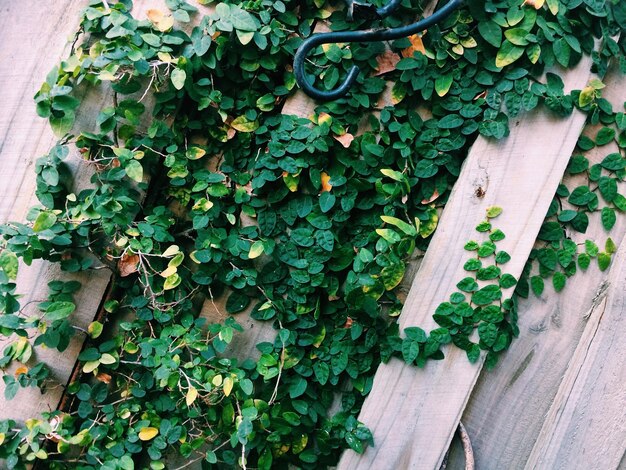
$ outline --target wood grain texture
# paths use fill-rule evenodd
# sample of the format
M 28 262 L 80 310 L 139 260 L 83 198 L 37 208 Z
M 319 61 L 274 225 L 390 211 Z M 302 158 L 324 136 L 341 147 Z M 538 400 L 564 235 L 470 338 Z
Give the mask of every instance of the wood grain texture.
M 621 243 L 609 279 L 609 291 L 606 300 L 591 310 L 588 322 L 543 425 L 525 468 L 530 469 L 573 470 L 606 470 L 619 468 L 626 452 L 626 338 L 624 334 L 626 327 L 626 243 Z
M 467 240 L 476 236 L 474 226 L 484 218 L 487 206 L 498 205 L 505 209 L 495 223 L 507 236 L 498 246 L 513 257 L 505 267 L 506 272 L 518 277 L 526 261 L 547 210 L 585 121 L 585 116 L 577 112 L 565 119 L 555 119 L 540 109 L 511 122 L 511 136 L 501 141 L 489 141 L 480 137 L 471 149 L 413 285 L 400 319 L 400 329 L 415 325 L 429 330 L 437 326 L 431 318 L 435 308 L 456 290 L 455 284 L 466 275 L 462 266 L 468 256 L 463 247 Z M 468 362 L 463 351 L 448 347 L 445 360 L 427 364 L 425 368 L 418 369 L 397 359 L 380 366 L 375 377 L 372 392 L 366 400 L 360 418 L 373 432 L 375 445 L 359 455 L 352 451 L 344 452 L 338 469 L 367 468 L 438 469 L 441 463 L 482 366 L 482 362 L 473 365 Z M 563 75 L 566 90 L 583 87 L 590 77 L 591 60 L 585 57 L 577 68 Z M 485 194 L 482 198 L 476 194 L 480 187 Z
M 519 319 L 520 337 L 516 339 L 493 371 L 484 372 L 479 379 L 462 419 L 472 439 L 477 466 L 482 469 L 522 468 L 526 462 L 570 360 L 587 322 L 587 313 L 597 307 L 606 297 L 608 271 L 600 272 L 595 261 L 586 272 L 580 271 L 568 280 L 564 291 L 557 295 L 551 287 L 538 298 L 532 296 L 519 302 Z M 598 212 L 590 216 L 590 226 L 585 234 L 574 232 L 568 234 L 577 243 L 583 243 L 587 239 L 596 240 L 601 247 L 609 234 L 618 245 L 626 235 L 626 219 L 618 214 L 617 223 L 609 233 L 603 229 Z M 612 70 L 604 80 L 607 86 L 602 95 L 613 104 L 615 110 L 620 109 L 626 93 L 626 82 L 618 70 Z M 600 162 L 607 154 L 620 151 L 615 143 L 593 149 L 585 153 L 591 164 Z M 464 468 L 462 451 L 456 445 L 451 451 L 448 469 L 459 470 Z M 562 182 L 570 189 L 587 182 L 578 175 L 567 175 Z M 587 126 L 583 133 L 593 138 L 601 126 Z M 621 183 L 620 193 L 624 192 L 625 183 Z
M 37 205 L 34 165 L 37 158 L 47 153 L 57 140 L 50 129 L 47 121 L 37 116 L 33 97 L 48 73 L 61 58 L 67 55 L 79 24 L 81 10 L 88 5 L 88 0 L 62 0 L 43 4 L 35 0 L 25 0 L 17 2 L 3 2 L 0 6 L 0 40 L 2 47 L 0 66 L 0 181 L 0 223 L 11 221 L 23 222 L 30 207 Z M 44 300 L 47 295 L 47 283 L 52 280 L 78 280 L 83 286 L 75 298 L 77 309 L 70 318 L 74 325 L 84 328 L 94 319 L 110 279 L 110 272 L 106 270 L 89 271 L 71 275 L 61 272 L 58 266 L 36 261 L 31 267 L 21 266 L 17 282 L 17 292 L 24 295 L 20 300 L 26 315 L 36 314 L 36 302 Z M 29 363 L 44 362 L 50 367 L 53 384 L 43 396 L 36 388 L 21 389 L 14 400 L 8 402 L 0 395 L 0 419 L 14 419 L 21 421 L 56 408 L 81 350 L 84 337 L 77 333 L 64 353 L 39 347 Z M 105 86 L 87 89 L 79 88 L 75 93 L 82 102 L 77 115 L 75 130 L 95 130 L 96 116 L 104 106 L 110 106 L 112 100 L 110 90 Z M 87 188 L 94 169 L 72 149 L 67 162 L 73 174 L 75 188 Z M 142 19 L 149 8 L 167 9 L 163 0 L 141 0 L 136 2 L 132 14 Z M 0 348 L 3 348 L 15 338 L 1 338 Z M 151 109 L 150 96 L 144 103 Z M 0 394 L 5 390 L 1 384 Z
M 65 0 L 51 3 L 44 8 L 35 0 L 4 2 L 0 8 L 0 39 L 3 59 L 0 64 L 0 133 L 0 222 L 23 221 L 29 208 L 36 204 L 34 163 L 37 158 L 46 153 L 55 142 L 47 122 L 36 115 L 34 102 L 32 98 L 49 71 L 68 49 L 73 31 L 77 29 L 80 11 L 88 3 L 83 0 Z M 16 290 L 24 295 L 20 300 L 26 315 L 36 314 L 35 305 L 28 302 L 45 300 L 47 293 L 47 282 L 54 279 L 79 280 L 83 287 L 76 297 L 78 308 L 71 318 L 75 325 L 85 328 L 93 318 L 111 275 L 105 270 L 93 271 L 72 275 L 61 273 L 58 267 L 44 262 L 35 262 L 31 267 L 21 266 Z M 82 346 L 83 337 L 78 333 L 64 353 L 38 347 L 30 363 L 43 362 L 49 365 L 53 384 L 44 396 L 35 388 L 21 389 L 14 400 L 10 401 L 0 398 L 0 419 L 23 420 L 37 415 L 42 411 L 55 409 Z M 79 168 L 78 159 L 72 159 L 70 164 L 78 180 L 88 180 L 90 169 Z M 0 344 L 1 349 L 15 338 L 3 338 Z M 88 119 L 95 121 L 95 114 Z

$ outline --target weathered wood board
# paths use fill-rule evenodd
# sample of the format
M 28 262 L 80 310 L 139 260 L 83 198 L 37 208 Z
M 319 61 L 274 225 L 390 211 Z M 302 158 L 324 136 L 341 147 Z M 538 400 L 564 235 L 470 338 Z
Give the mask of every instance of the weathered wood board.
M 623 465 L 626 452 L 626 340 L 624 334 L 626 323 L 626 243 L 622 243 L 618 251 L 608 280 L 609 292 L 605 300 L 595 305 L 589 313 L 589 319 L 547 416 L 540 433 L 524 468 L 531 470 L 536 468 L 558 470 L 617 469 Z
M 540 297 L 520 301 L 519 308 L 520 337 L 516 339 L 493 371 L 481 374 L 462 419 L 470 434 L 478 467 L 486 469 L 522 468 L 526 462 L 587 322 L 587 313 L 605 300 L 607 293 L 607 279 L 609 272 L 600 273 L 595 262 L 586 272 L 578 271 L 568 282 L 564 291 L 558 295 L 550 288 Z M 610 234 L 603 229 L 598 212 L 590 217 L 591 222 L 585 235 L 575 232 L 569 234 L 576 243 L 583 243 L 587 239 L 595 240 L 601 247 L 609 234 L 619 247 L 626 233 L 626 221 L 620 215 Z M 615 110 L 620 110 L 626 94 L 626 82 L 618 70 L 611 70 L 604 80 L 607 86 L 602 95 L 613 104 Z M 615 142 L 585 153 L 591 164 L 600 162 L 607 154 L 620 151 Z M 458 446 L 452 449 L 448 465 L 448 469 L 460 469 L 464 466 L 462 453 Z M 569 189 L 585 183 L 577 176 L 568 175 L 563 182 Z M 593 138 L 601 126 L 587 126 L 584 132 Z M 619 191 L 624 193 L 624 183 Z M 611 291 L 618 287 L 610 286 Z
M 0 8 L 0 38 L 3 59 L 0 63 L 0 104 L 2 111 L 0 118 L 0 222 L 23 221 L 29 208 L 36 204 L 34 163 L 37 158 L 47 153 L 56 140 L 49 128 L 48 123 L 36 115 L 33 96 L 50 70 L 70 47 L 72 33 L 77 29 L 80 11 L 87 3 L 83 0 L 67 0 L 50 3 L 43 8 L 39 1 L 28 0 L 4 3 Z M 111 275 L 107 270 L 91 271 L 71 276 L 61 273 L 57 267 L 44 262 L 36 262 L 30 267 L 21 266 L 17 284 L 18 293 L 25 294 L 20 300 L 26 315 L 36 313 L 36 304 L 28 302 L 45 300 L 47 293 L 47 282 L 54 279 L 79 280 L 83 287 L 76 297 L 78 307 L 72 318 L 75 325 L 85 328 L 94 317 Z M 26 419 L 56 408 L 66 383 L 82 346 L 83 338 L 81 334 L 77 334 L 66 351 L 60 353 L 55 350 L 37 349 L 31 362 L 44 362 L 49 365 L 55 384 L 44 396 L 35 388 L 21 389 L 13 402 L 0 397 L 0 419 Z M 72 165 L 78 180 L 88 180 L 90 170 L 78 167 L 77 158 Z M 97 114 L 90 113 L 89 120 L 94 121 Z M 2 348 L 11 340 L 2 340 L 0 344 Z
M 428 330 L 436 327 L 432 315 L 436 307 L 455 291 L 455 284 L 465 276 L 462 266 L 468 256 L 463 247 L 467 240 L 474 237 L 476 224 L 484 219 L 486 207 L 495 205 L 505 208 L 496 225 L 508 236 L 499 245 L 513 257 L 505 267 L 506 272 L 518 277 L 523 268 L 547 210 L 585 121 L 585 116 L 577 111 L 566 119 L 554 119 L 539 109 L 511 122 L 511 135 L 504 140 L 495 142 L 479 138 L 471 149 L 413 285 L 400 319 L 401 328 L 416 325 Z M 344 452 L 338 468 L 390 468 L 437 469 L 441 463 L 482 366 L 482 361 L 471 366 L 462 350 L 448 347 L 445 360 L 427 364 L 425 368 L 418 369 L 396 359 L 379 367 L 372 390 L 359 417 L 373 432 L 375 446 L 367 449 L 362 456 L 350 451 Z M 584 58 L 576 68 L 563 75 L 566 90 L 584 87 L 591 77 L 589 58 Z
M 0 35 L 3 59 L 0 63 L 0 105 L 3 111 L 0 122 L 0 223 L 11 221 L 23 222 L 30 207 L 37 205 L 34 165 L 36 159 L 47 153 L 57 140 L 46 121 L 36 115 L 33 97 L 51 69 L 68 53 L 79 23 L 81 10 L 88 5 L 88 0 L 63 0 L 44 6 L 34 0 L 19 1 L 0 5 Z M 17 291 L 24 296 L 20 299 L 26 315 L 36 314 L 36 303 L 47 298 L 47 282 L 56 279 L 81 281 L 82 287 L 75 299 L 78 308 L 71 318 L 74 325 L 84 329 L 92 321 L 98 310 L 111 276 L 107 269 L 94 270 L 72 275 L 61 272 L 57 266 L 42 262 L 34 262 L 32 267 L 21 266 L 17 282 Z M 21 389 L 13 402 L 0 397 L 0 419 L 24 420 L 57 407 L 84 341 L 82 334 L 77 334 L 64 353 L 39 347 L 29 364 L 44 362 L 49 366 L 54 384 L 43 395 L 35 388 Z M 84 90 L 75 129 L 95 129 L 95 122 L 101 108 L 110 105 L 112 98 L 106 87 Z M 75 188 L 88 187 L 93 168 L 71 151 L 67 163 L 73 172 Z M 167 9 L 163 0 L 140 0 L 135 2 L 133 13 L 136 17 L 144 17 L 149 8 Z M 10 343 L 14 338 L 2 338 L 0 349 Z

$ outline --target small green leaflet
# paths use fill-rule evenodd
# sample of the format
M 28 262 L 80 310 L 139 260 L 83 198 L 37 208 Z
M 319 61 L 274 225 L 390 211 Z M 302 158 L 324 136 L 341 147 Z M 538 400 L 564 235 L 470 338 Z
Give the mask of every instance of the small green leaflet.
M 184 86 L 186 79 L 186 72 L 180 68 L 176 68 L 172 71 L 171 76 L 171 80 L 173 85 L 177 90 L 181 90 Z

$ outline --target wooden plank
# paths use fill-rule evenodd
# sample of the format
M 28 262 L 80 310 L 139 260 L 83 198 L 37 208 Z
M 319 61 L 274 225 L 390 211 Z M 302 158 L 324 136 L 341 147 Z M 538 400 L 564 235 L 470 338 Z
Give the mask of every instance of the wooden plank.
M 484 218 L 486 208 L 495 205 L 503 207 L 505 212 L 497 219 L 497 226 L 508 236 L 499 245 L 513 257 L 506 267 L 506 272 L 519 277 L 544 217 L 585 121 L 585 116 L 576 111 L 568 119 L 555 119 L 540 109 L 511 122 L 511 136 L 498 142 L 479 138 L 471 149 L 413 285 L 400 319 L 400 328 L 416 325 L 429 330 L 436 327 L 432 315 L 436 307 L 455 291 L 455 284 L 465 276 L 463 265 L 468 253 L 462 247 L 474 235 L 474 226 Z M 359 419 L 372 430 L 375 444 L 360 455 L 352 451 L 345 451 L 338 469 L 365 468 L 391 468 L 438 469 L 441 463 L 482 366 L 482 360 L 472 366 L 466 359 L 465 352 L 455 348 L 447 348 L 445 360 L 429 363 L 422 370 L 395 359 L 379 367 L 375 377 L 372 392 L 366 400 Z M 566 90 L 583 87 L 590 78 L 591 59 L 586 56 L 575 69 L 563 74 Z
M 43 8 L 37 0 L 27 0 L 3 5 L 0 17 L 0 36 L 5 56 L 0 63 L 0 101 L 3 112 L 0 117 L 0 222 L 24 221 L 29 208 L 38 204 L 35 194 L 36 182 L 34 165 L 37 158 L 47 153 L 56 141 L 46 120 L 37 117 L 33 96 L 53 66 L 68 54 L 74 33 L 78 28 L 81 10 L 88 5 L 88 0 L 67 0 L 55 2 Z M 25 295 L 20 300 L 25 315 L 37 314 L 36 303 L 47 297 L 47 283 L 51 280 L 78 280 L 83 286 L 75 298 L 77 309 L 70 319 L 75 326 L 85 328 L 94 318 L 110 279 L 109 270 L 94 270 L 71 275 L 61 272 L 58 266 L 36 261 L 31 267 L 21 266 L 17 282 L 17 292 Z M 39 347 L 28 365 L 43 362 L 49 366 L 54 385 L 43 395 L 35 388 L 21 389 L 14 400 L 8 402 L 0 395 L 0 419 L 24 420 L 57 407 L 81 349 L 84 337 L 77 333 L 64 353 Z M 110 105 L 112 98 L 107 86 L 83 90 L 82 103 L 77 116 L 75 129 L 94 129 L 97 116 L 102 107 Z M 88 185 L 93 169 L 81 159 L 72 156 L 68 160 L 77 188 Z M 132 13 L 137 17 L 145 17 L 146 9 L 157 8 L 166 11 L 164 0 L 142 0 L 136 2 Z M 0 338 L 1 349 L 16 338 Z
M 68 50 L 68 39 L 77 28 L 80 10 L 88 3 L 83 0 L 69 0 L 54 2 L 44 8 L 35 0 L 3 4 L 0 20 L 0 40 L 3 45 L 3 59 L 0 63 L 0 101 L 3 111 L 0 116 L 0 207 L 0 222 L 23 221 L 29 208 L 36 204 L 34 161 L 48 151 L 55 141 L 47 122 L 36 115 L 34 102 L 32 98 L 49 71 Z M 25 295 L 20 300 L 26 315 L 37 313 L 35 305 L 28 302 L 45 300 L 47 293 L 47 282 L 54 279 L 77 280 L 84 286 L 75 298 L 78 308 L 71 318 L 74 325 L 85 328 L 94 316 L 111 275 L 106 270 L 92 271 L 71 275 L 61 273 L 58 267 L 42 262 L 35 262 L 32 267 L 21 266 L 17 282 L 17 292 Z M 35 388 L 21 389 L 15 399 L 9 402 L 0 397 L 0 419 L 26 419 L 56 407 L 83 343 L 83 337 L 77 333 L 64 353 L 38 347 L 29 365 L 39 362 L 48 364 L 54 384 L 44 396 Z M 77 169 L 78 163 L 73 165 L 77 180 L 88 180 L 89 169 Z M 1 348 L 16 338 L 1 338 Z
M 605 299 L 608 271 L 600 273 L 595 264 L 585 272 L 581 271 L 568 280 L 565 290 L 558 295 L 550 288 L 539 298 L 532 297 L 519 303 L 519 319 L 520 337 L 516 339 L 493 371 L 481 374 L 462 419 L 472 439 L 475 458 L 479 468 L 521 468 L 525 464 L 571 358 L 587 322 L 587 313 Z M 626 233 L 626 219 L 618 215 L 617 222 L 609 234 L 602 228 L 599 213 L 591 214 L 589 227 L 585 235 L 575 232 L 569 233 L 575 243 L 583 243 L 587 239 L 596 240 L 601 247 L 607 236 L 611 236 L 618 246 Z M 602 95 L 620 110 L 626 91 L 624 77 L 616 69 L 610 71 L 604 81 L 607 86 Z M 620 151 L 615 142 L 602 147 L 593 149 L 585 153 L 591 164 L 600 162 L 607 154 Z M 458 445 L 451 450 L 448 469 L 462 469 L 464 465 L 462 451 Z M 567 175 L 562 182 L 571 189 L 586 182 L 586 175 Z M 587 126 L 583 133 L 594 137 L 601 126 Z M 626 184 L 622 183 L 620 192 L 624 192 Z
M 626 353 L 626 296 L 626 243 L 622 242 L 609 278 L 609 292 L 605 302 L 600 303 L 591 310 L 588 322 L 559 389 L 526 465 L 526 469 L 537 468 L 559 470 L 615 469 L 622 465 L 626 451 Z

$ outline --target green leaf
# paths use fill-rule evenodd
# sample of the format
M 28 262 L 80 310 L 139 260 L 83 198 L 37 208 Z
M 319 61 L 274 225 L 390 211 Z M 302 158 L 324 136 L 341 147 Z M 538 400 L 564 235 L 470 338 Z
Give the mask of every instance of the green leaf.
M 405 338 L 402 343 L 402 353 L 404 361 L 408 364 L 410 364 L 416 359 L 419 354 L 419 343 L 408 338 Z
M 591 260 L 590 256 L 586 253 L 582 253 L 578 255 L 578 264 L 581 269 L 585 270 L 589 267 Z
M 559 241 L 564 237 L 564 233 L 563 229 L 559 223 L 557 222 L 548 221 L 543 224 L 539 232 L 538 237 L 539 240 L 550 241 Z
M 611 260 L 611 255 L 605 252 L 600 252 L 598 255 L 598 264 L 600 271 L 604 271 L 609 267 Z
M 585 250 L 588 255 L 593 258 L 597 256 L 599 251 L 599 249 L 595 242 L 591 240 L 586 240 L 585 243 Z
M 485 241 L 480 247 L 477 252 L 477 254 L 480 258 L 484 258 L 490 256 L 495 252 L 496 248 L 495 244 L 494 243 L 490 241 Z
M 241 31 L 258 31 L 258 22 L 253 15 L 236 5 L 230 4 L 230 15 L 229 19 L 235 29 Z
M 143 167 L 139 162 L 135 160 L 131 160 L 126 164 L 125 171 L 129 178 L 137 182 L 143 182 Z
M 479 249 L 480 245 L 475 241 L 469 241 L 464 245 L 464 249 L 468 251 L 475 251 Z
M 89 335 L 92 339 L 94 339 L 98 338 L 101 334 L 103 330 L 103 324 L 97 321 L 93 321 L 95 322 L 90 323 L 87 330 Z
M 442 97 L 447 94 L 453 82 L 453 76 L 450 72 L 449 74 L 441 75 L 437 76 L 435 80 L 435 90 L 438 96 Z
M 487 218 L 491 218 L 490 219 L 498 217 L 502 212 L 503 210 L 501 207 L 497 206 L 491 206 L 486 209 L 486 212 Z
M 37 217 L 33 225 L 33 231 L 37 233 L 48 229 L 52 227 L 57 221 L 57 217 L 54 213 L 46 211 L 41 211 Z
M 556 292 L 560 292 L 565 286 L 567 278 L 563 273 L 559 272 L 555 272 L 552 281 L 553 279 L 553 286 Z
M 258 257 L 263 253 L 264 249 L 263 242 L 258 240 L 253 243 L 252 244 L 248 253 L 248 258 L 250 259 L 254 259 Z
M 405 336 L 410 339 L 419 343 L 426 343 L 427 339 L 427 336 L 424 330 L 418 327 L 408 327 L 404 329 Z
M 18 272 L 19 262 L 17 255 L 10 250 L 6 249 L 0 252 L 0 266 L 10 280 L 15 280 Z
M 402 280 L 404 276 L 405 272 L 405 264 L 401 262 L 395 263 L 382 269 L 380 275 L 383 281 L 386 290 L 391 290 L 395 288 Z
M 525 46 L 529 44 L 529 42 L 527 38 L 529 34 L 525 29 L 519 28 L 513 28 L 505 31 L 504 34 L 507 40 L 511 42 L 513 45 L 520 46 Z
M 530 279 L 530 283 L 533 293 L 538 297 L 543 293 L 544 289 L 544 280 L 539 276 L 532 276 Z
M 417 231 L 415 227 L 408 223 L 402 220 L 395 217 L 387 216 L 382 215 L 380 219 L 384 222 L 395 226 L 404 232 L 407 236 L 417 236 Z
M 617 246 L 613 240 L 609 237 L 608 237 L 605 243 L 605 249 L 606 253 L 611 254 L 615 253 L 617 250 Z
M 394 230 L 390 229 L 376 229 L 376 233 L 381 236 L 381 237 L 387 241 L 392 244 L 399 242 L 402 240 L 400 236 Z
M 250 303 L 250 299 L 247 295 L 240 291 L 233 291 L 227 299 L 225 307 L 227 312 L 231 314 L 238 313 L 246 309 Z
M 331 210 L 335 204 L 336 200 L 336 196 L 331 192 L 327 191 L 329 192 L 324 192 L 320 195 L 319 199 L 319 203 L 321 211 L 325 213 Z
M 463 125 L 464 121 L 459 115 L 450 114 L 439 120 L 438 127 L 442 129 L 452 129 L 460 127 Z
M 500 299 L 502 296 L 502 292 L 499 286 L 495 285 L 488 285 L 473 293 L 472 298 L 472 302 L 478 306 L 487 305 L 495 301 Z
M 601 166 L 608 170 L 613 171 L 617 171 L 626 168 L 626 159 L 622 157 L 620 153 L 611 153 L 604 158 L 601 163 Z
M 491 323 L 482 322 L 478 327 L 478 332 L 480 340 L 488 346 L 492 346 L 495 342 L 497 338 L 498 334 L 498 329 L 495 324 Z
M 186 72 L 180 68 L 176 68 L 172 71 L 171 76 L 171 80 L 173 85 L 177 90 L 181 90 L 184 87 L 186 79 Z
M 504 264 L 510 261 L 511 257 L 508 253 L 504 251 L 501 251 L 496 254 L 495 261 L 498 264 Z
M 489 280 L 498 278 L 501 274 L 501 269 L 496 266 L 488 266 L 477 271 L 476 276 L 478 280 Z
M 499 25 L 492 21 L 479 21 L 478 24 L 478 30 L 480 34 L 488 43 L 497 48 L 499 48 L 502 42 L 502 31 Z
M 474 278 L 470 277 L 466 277 L 458 283 L 457 283 L 456 287 L 460 290 L 464 292 L 473 292 L 477 290 L 478 290 L 478 285 Z
M 499 285 L 504 289 L 507 289 L 512 287 L 516 285 L 517 281 L 513 275 L 507 273 L 502 276 L 499 281 Z
M 75 310 L 76 306 L 73 302 L 65 301 L 55 301 L 57 302 L 52 302 L 45 306 L 43 312 L 46 319 L 52 322 L 64 319 L 70 316 Z
M 564 38 L 558 38 L 552 45 L 553 51 L 556 59 L 558 63 L 564 67 L 568 67 L 569 65 L 571 54 L 571 47 Z
M 473 258 L 473 259 L 468 260 L 464 265 L 464 269 L 467 271 L 475 271 L 481 268 L 482 264 L 481 260 Z
M 517 46 L 513 44 L 509 41 L 505 40 L 502 44 L 496 56 L 495 66 L 501 68 L 507 66 L 513 63 L 517 60 L 522 56 L 524 52 L 524 48 Z
M 608 231 L 612 229 L 616 222 L 616 215 L 614 210 L 608 207 L 604 207 L 601 211 L 601 219 L 604 229 Z
M 607 127 L 603 127 L 603 128 L 599 130 L 597 134 L 595 139 L 596 145 L 600 146 L 605 145 L 614 140 L 615 136 L 615 130 L 611 128 Z

